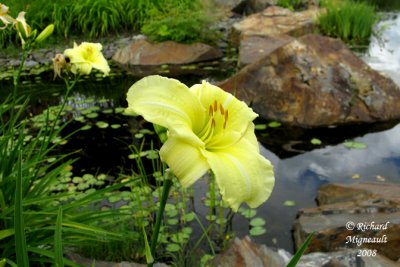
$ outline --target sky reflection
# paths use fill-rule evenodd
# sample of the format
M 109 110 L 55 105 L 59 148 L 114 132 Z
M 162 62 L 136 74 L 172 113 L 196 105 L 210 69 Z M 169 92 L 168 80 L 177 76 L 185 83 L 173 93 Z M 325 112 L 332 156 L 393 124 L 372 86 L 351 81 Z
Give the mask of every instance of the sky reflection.
M 318 188 L 324 183 L 354 183 L 372 181 L 381 182 L 381 176 L 388 182 L 400 183 L 400 124 L 391 129 L 376 133 L 369 133 L 354 140 L 367 144 L 367 149 L 350 149 L 341 144 L 313 150 L 290 158 L 280 159 L 265 148 L 261 149 L 262 154 L 272 161 L 275 167 L 276 175 L 276 185 L 270 199 L 258 210 L 258 214 L 267 220 L 267 235 L 255 240 L 273 246 L 272 238 L 278 238 L 277 247 L 281 247 L 291 251 L 293 246 L 290 239 L 292 226 L 299 208 L 316 207 L 315 199 Z M 282 205 L 287 200 L 293 200 L 296 204 L 295 208 Z M 361 177 L 357 179 L 351 178 L 355 173 Z

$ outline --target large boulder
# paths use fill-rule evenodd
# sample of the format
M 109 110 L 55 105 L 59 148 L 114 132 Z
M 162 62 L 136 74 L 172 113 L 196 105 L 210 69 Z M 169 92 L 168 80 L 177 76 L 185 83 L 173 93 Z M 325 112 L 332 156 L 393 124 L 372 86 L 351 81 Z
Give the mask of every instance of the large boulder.
M 311 9 L 299 12 L 293 12 L 288 9 L 276 6 L 271 6 L 259 13 L 253 14 L 234 24 L 232 30 L 231 37 L 231 41 L 234 46 L 239 46 L 240 39 L 247 35 L 254 36 L 265 36 L 269 37 L 282 35 L 301 36 L 305 34 L 314 32 L 316 23 L 316 19 L 319 13 L 319 9 Z
M 182 44 L 171 41 L 167 41 L 159 43 L 152 43 L 144 39 L 140 39 L 117 51 L 114 55 L 112 59 L 116 62 L 123 65 L 127 64 L 130 65 L 151 65 L 174 64 L 185 64 L 216 59 L 222 56 L 222 53 L 218 49 L 208 45 L 200 43 L 188 44 Z
M 372 257 L 380 255 L 397 262 L 400 258 L 400 185 L 396 184 L 362 183 L 361 184 L 345 185 L 326 185 L 321 187 L 318 193 L 318 200 L 321 205 L 316 208 L 308 208 L 300 210 L 299 215 L 294 226 L 294 234 L 296 246 L 299 247 L 310 233 L 316 232 L 315 237 L 311 242 L 308 248 L 308 252 L 313 252 L 320 251 L 325 252 L 353 248 L 357 249 L 359 254 Z
M 335 39 L 310 34 L 299 38 L 275 50 L 267 56 L 244 68 L 235 75 L 219 84 L 225 90 L 236 94 L 236 96 L 251 105 L 256 112 L 266 119 L 281 121 L 293 125 L 305 127 L 322 126 L 353 123 L 382 121 L 400 118 L 400 89 L 392 80 L 373 70 L 350 51 L 342 41 Z
M 260 36 L 244 35 L 240 41 L 239 54 L 238 59 L 239 63 L 239 67 L 243 67 L 257 61 L 261 58 L 265 57 L 278 48 L 294 40 L 294 38 L 288 35 L 270 36 L 272 37 L 264 36 Z

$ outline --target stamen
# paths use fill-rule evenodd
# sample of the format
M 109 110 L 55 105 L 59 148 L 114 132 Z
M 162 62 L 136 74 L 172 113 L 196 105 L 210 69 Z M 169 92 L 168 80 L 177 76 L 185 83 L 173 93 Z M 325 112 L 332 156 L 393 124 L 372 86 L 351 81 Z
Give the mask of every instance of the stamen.
M 223 127 L 225 130 L 228 120 L 228 110 L 226 110 L 224 117 L 224 122 Z
M 212 117 L 213 115 L 213 108 L 211 104 L 209 107 L 209 116 Z
M 216 125 L 215 121 L 214 117 L 213 119 L 212 117 L 211 124 L 211 128 L 215 128 L 215 123 Z
M 224 109 L 221 103 L 219 107 L 220 107 L 221 116 L 222 115 L 224 115 Z
M 214 112 L 216 112 L 218 107 L 217 102 L 218 101 L 214 100 Z

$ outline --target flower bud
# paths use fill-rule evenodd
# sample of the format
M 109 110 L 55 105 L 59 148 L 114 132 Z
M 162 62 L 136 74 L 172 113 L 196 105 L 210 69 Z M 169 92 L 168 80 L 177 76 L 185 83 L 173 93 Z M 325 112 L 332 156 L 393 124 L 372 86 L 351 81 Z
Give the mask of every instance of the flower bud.
M 54 29 L 54 24 L 51 24 L 47 26 L 37 37 L 35 41 L 39 43 L 46 39 L 47 38 L 53 33 Z
M 53 63 L 54 71 L 54 76 L 53 81 L 57 76 L 60 77 L 61 77 L 61 73 L 64 68 L 65 68 L 67 63 L 65 58 L 63 54 L 56 54 L 54 58 L 52 59 Z

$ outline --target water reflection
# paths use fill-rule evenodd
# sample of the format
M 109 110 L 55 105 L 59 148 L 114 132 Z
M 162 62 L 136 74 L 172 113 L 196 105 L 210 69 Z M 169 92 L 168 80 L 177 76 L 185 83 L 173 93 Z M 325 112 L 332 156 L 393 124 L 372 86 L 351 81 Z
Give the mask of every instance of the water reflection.
M 354 140 L 367 144 L 367 149 L 349 149 L 341 144 L 313 150 L 290 158 L 280 159 L 265 148 L 260 151 L 273 162 L 276 172 L 276 186 L 269 201 L 260 208 L 259 212 L 267 221 L 268 235 L 255 240 L 275 247 L 271 239 L 277 238 L 277 246 L 291 251 L 293 245 L 290 238 L 292 225 L 299 208 L 312 207 L 316 206 L 315 199 L 318 188 L 325 183 L 351 183 L 371 181 L 382 182 L 400 182 L 400 124 L 391 129 L 376 133 L 369 133 Z M 292 200 L 296 202 L 296 207 L 287 207 L 282 204 L 287 200 Z M 360 178 L 356 179 L 351 178 L 354 174 L 358 174 Z
M 400 17 L 398 12 L 396 13 L 382 13 L 383 18 L 375 27 L 375 31 L 380 32 L 379 36 L 373 36 L 367 53 L 362 57 L 366 63 L 374 69 L 382 72 L 391 78 L 400 86 L 400 50 L 397 48 L 400 41 Z

